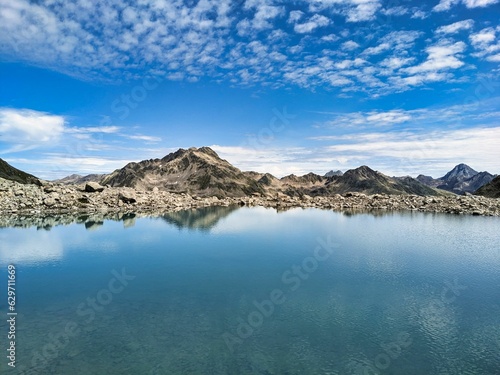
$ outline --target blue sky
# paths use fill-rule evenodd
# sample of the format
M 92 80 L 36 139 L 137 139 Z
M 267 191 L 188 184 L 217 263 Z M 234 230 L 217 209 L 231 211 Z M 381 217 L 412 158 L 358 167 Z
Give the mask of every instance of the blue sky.
M 270 0 L 143 0 L 133 3 L 122 0 L 105 0 L 95 4 L 89 0 L 67 1 L 60 0 L 18 1 L 0 0 L 0 156 L 15 166 L 48 180 L 74 173 L 82 174 L 111 172 L 131 161 L 159 158 L 180 147 L 209 146 L 240 169 L 273 173 L 277 176 L 353 168 L 364 164 L 390 175 L 416 175 L 422 173 L 438 177 L 462 161 L 477 169 L 500 174 L 500 0 L 435 0 L 431 1 L 335 0 L 290 1 Z

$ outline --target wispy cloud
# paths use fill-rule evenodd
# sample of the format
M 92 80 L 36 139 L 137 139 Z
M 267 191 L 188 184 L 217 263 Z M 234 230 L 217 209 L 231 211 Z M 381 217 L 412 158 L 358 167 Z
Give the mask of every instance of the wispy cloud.
M 0 108 L 0 154 L 7 155 L 35 149 L 49 150 L 64 149 L 67 156 L 66 160 L 73 161 L 78 157 L 86 158 L 88 152 L 105 152 L 131 150 L 137 150 L 137 143 L 147 144 L 158 143 L 162 141 L 161 137 L 132 132 L 135 128 L 130 129 L 125 127 L 113 126 L 70 126 L 68 119 L 63 116 L 28 109 Z M 91 158 L 86 160 L 97 160 Z
M 468 30 L 472 29 L 474 25 L 474 21 L 472 19 L 468 19 L 468 20 L 459 21 L 452 24 L 439 27 L 436 31 L 437 34 L 453 34 L 463 30 Z
M 436 130 L 428 132 L 418 132 L 412 131 L 384 133 L 371 133 L 357 134 L 351 137 L 340 137 L 340 143 L 328 146 L 328 150 L 334 154 L 362 155 L 376 161 L 375 164 L 380 164 L 383 159 L 385 163 L 392 165 L 392 173 L 416 174 L 421 173 L 428 173 L 436 175 L 436 171 L 443 172 L 443 168 L 437 168 L 432 164 L 436 162 L 453 167 L 458 161 L 485 167 L 492 173 L 499 173 L 497 161 L 500 157 L 500 151 L 497 146 L 497 141 L 500 136 L 500 127 L 480 128 L 452 130 Z M 466 149 L 471 151 L 464 153 Z
M 154 136 L 151 136 L 136 134 L 134 135 L 124 135 L 124 137 L 125 137 L 132 140 L 137 140 L 144 141 L 150 143 L 154 143 L 161 142 L 162 140 L 162 138 Z
M 0 152 L 2 153 L 17 152 L 32 149 L 43 146 L 50 146 L 59 141 L 65 129 L 65 118 L 62 116 L 54 115 L 43 112 L 26 109 L 0 108 L 0 142 L 6 145 L 7 149 Z

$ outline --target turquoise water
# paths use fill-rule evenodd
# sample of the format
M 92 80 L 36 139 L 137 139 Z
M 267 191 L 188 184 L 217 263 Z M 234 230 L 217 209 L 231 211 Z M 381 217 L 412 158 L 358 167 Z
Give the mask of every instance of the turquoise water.
M 229 207 L 180 212 L 153 218 L 127 217 L 126 221 L 91 222 L 42 228 L 0 228 L 1 332 L 2 352 L 7 350 L 6 297 L 7 264 L 15 264 L 17 271 L 16 371 L 9 368 L 4 354 L 1 360 L 2 373 L 25 374 L 379 374 L 499 375 L 500 371 L 500 219 L 416 213 L 349 214 L 311 209 L 296 209 L 278 213 L 270 209 Z

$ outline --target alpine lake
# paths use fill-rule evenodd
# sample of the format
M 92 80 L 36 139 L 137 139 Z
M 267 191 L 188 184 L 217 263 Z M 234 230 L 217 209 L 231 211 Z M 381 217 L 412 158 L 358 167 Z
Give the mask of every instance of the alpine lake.
M 301 208 L 280 212 L 272 209 L 229 206 L 164 213 L 148 217 L 131 214 L 97 220 L 84 215 L 62 222 L 55 218 L 45 218 L 42 225 L 25 220 L 0 229 L 0 263 L 2 352 L 1 373 L 24 374 L 146 374 L 206 374 L 471 375 L 500 375 L 500 218 L 409 212 L 341 212 Z M 9 367 L 9 327 L 6 294 L 9 264 L 15 268 L 15 368 Z

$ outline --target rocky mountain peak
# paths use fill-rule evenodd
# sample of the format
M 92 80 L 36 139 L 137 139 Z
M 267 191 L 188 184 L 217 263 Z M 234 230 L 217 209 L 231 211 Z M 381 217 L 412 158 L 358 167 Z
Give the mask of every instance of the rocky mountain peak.
M 477 174 L 479 173 L 467 165 L 463 163 L 460 164 L 456 165 L 453 169 L 444 176 L 440 178 L 440 180 L 449 181 L 452 179 L 456 179 L 463 180 L 468 179 L 472 177 Z
M 335 171 L 331 170 L 325 174 L 324 177 L 326 177 L 341 176 L 343 175 L 343 172 L 339 170 Z
M 379 176 L 379 173 L 369 167 L 365 165 L 364 165 L 357 168 L 346 171 L 343 176 L 347 178 L 353 178 L 351 177 L 368 179 L 371 178 L 375 178 Z

